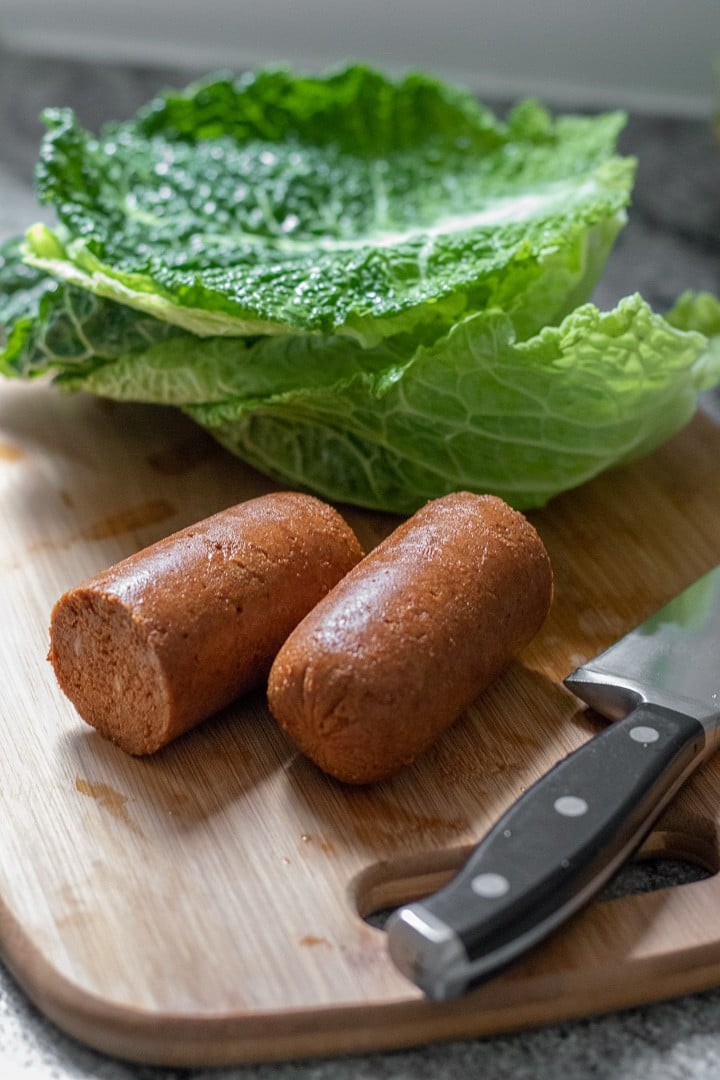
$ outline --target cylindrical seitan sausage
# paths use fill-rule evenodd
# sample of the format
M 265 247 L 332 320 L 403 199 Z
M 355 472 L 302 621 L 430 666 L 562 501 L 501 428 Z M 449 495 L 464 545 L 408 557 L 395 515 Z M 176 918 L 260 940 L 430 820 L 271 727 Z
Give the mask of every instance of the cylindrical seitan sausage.
M 146 548 L 63 595 L 52 610 L 50 659 L 61 687 L 84 720 L 132 755 L 153 752 L 267 677 L 273 658 L 290 631 L 359 559 L 363 554 L 355 534 L 335 510 L 311 496 L 289 492 L 268 495 L 239 504 Z
M 552 597 L 552 570 L 543 542 L 528 521 L 499 498 L 461 492 L 432 501 L 400 526 L 345 577 L 298 625 L 276 656 L 269 677 L 268 698 L 271 711 L 301 750 L 326 772 L 345 782 L 364 783 L 386 778 L 420 755 L 532 638 L 545 620 Z

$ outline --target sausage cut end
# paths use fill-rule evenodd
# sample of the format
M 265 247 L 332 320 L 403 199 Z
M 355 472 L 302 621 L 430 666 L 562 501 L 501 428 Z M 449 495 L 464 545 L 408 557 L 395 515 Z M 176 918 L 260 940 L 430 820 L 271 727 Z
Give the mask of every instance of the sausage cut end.
M 145 548 L 62 596 L 52 612 L 50 659 L 61 687 L 83 719 L 130 754 L 149 754 L 266 679 L 274 656 L 292 629 L 363 555 L 354 532 L 334 509 L 310 495 L 282 491 L 241 503 Z

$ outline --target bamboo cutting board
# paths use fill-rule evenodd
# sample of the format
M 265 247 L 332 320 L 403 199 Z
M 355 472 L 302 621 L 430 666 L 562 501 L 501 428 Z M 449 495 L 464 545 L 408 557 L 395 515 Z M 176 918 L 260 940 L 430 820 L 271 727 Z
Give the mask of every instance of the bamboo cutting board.
M 186 1065 L 268 1060 L 384 1048 L 506 1030 L 631 1005 L 720 983 L 720 885 L 718 878 L 593 904 L 512 968 L 460 1000 L 431 1005 L 389 963 L 383 933 L 362 916 L 439 887 L 504 808 L 552 764 L 600 727 L 561 685 L 561 678 L 720 560 L 720 430 L 705 414 L 648 459 L 613 471 L 531 516 L 550 552 L 556 575 L 555 605 L 540 636 L 421 762 L 390 782 L 360 790 L 330 780 L 297 754 L 269 715 L 260 691 L 148 759 L 130 759 L 83 724 L 56 687 L 46 656 L 49 611 L 63 590 L 162 536 L 272 486 L 226 454 L 181 416 L 161 409 L 112 405 L 87 397 L 63 397 L 46 387 L 0 385 L 0 619 L 4 678 L 0 732 L 0 946 L 4 959 L 34 1002 L 61 1027 L 96 1048 L 136 1061 Z M 691 780 L 652 833 L 644 852 L 690 858 L 715 873 L 719 862 L 720 761 L 711 762 Z M 367 547 L 378 541 L 395 523 L 390 517 L 343 510 Z

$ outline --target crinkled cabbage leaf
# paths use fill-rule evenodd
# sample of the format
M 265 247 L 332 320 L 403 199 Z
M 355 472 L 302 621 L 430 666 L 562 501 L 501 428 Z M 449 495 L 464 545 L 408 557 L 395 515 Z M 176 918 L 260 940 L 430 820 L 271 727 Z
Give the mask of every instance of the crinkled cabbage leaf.
M 44 113 L 47 129 L 36 174 L 39 198 L 55 206 L 60 224 L 54 232 L 41 225 L 27 232 L 27 258 L 53 275 L 203 335 L 320 332 L 354 336 L 366 344 L 400 332 L 416 332 L 493 305 L 514 313 L 524 334 L 558 320 L 589 294 L 623 220 L 634 177 L 634 160 L 613 153 L 623 114 L 553 119 L 537 102 L 523 102 L 501 123 L 468 93 L 415 73 L 395 82 L 363 66 L 352 66 L 328 77 L 301 77 L 285 71 L 267 71 L 235 79 L 215 79 L 157 98 L 130 121 L 107 125 L 98 137 L 83 129 L 70 109 L 53 109 Z
M 685 294 L 664 319 L 634 295 L 604 314 L 587 302 L 626 212 L 635 164 L 614 154 L 622 115 L 551 118 L 538 103 L 524 101 L 502 123 L 466 93 L 417 74 L 395 82 L 355 65 L 328 77 L 302 77 L 279 71 L 208 81 L 156 98 L 132 120 L 106 126 L 97 137 L 82 129 L 69 110 L 50 110 L 37 173 L 39 196 L 57 210 L 57 226 L 36 225 L 0 249 L 0 372 L 19 377 L 50 375 L 61 388 L 181 408 L 233 452 L 271 476 L 339 501 L 407 514 L 428 499 L 459 488 L 495 492 L 519 508 L 535 507 L 614 464 L 645 453 L 688 422 L 700 392 L 720 381 L 720 302 L 707 294 Z
M 711 353 L 705 334 L 673 327 L 637 296 L 627 298 L 613 312 L 601 313 L 589 303 L 531 338 L 519 341 L 511 317 L 497 309 L 467 316 L 434 342 L 410 349 L 405 338 L 384 339 L 371 348 L 339 335 L 269 335 L 256 338 L 200 337 L 73 286 L 62 285 L 40 299 L 38 318 L 5 354 L 7 367 L 22 375 L 53 373 L 59 385 L 120 400 L 177 405 L 241 458 L 284 483 L 312 489 L 330 499 L 404 513 L 413 511 L 427 499 L 461 488 L 497 493 L 516 506 L 530 508 L 616 464 L 646 452 L 687 423 L 696 406 L 697 394 L 720 379 L 720 356 Z M 697 321 L 693 300 L 686 298 L 686 322 Z

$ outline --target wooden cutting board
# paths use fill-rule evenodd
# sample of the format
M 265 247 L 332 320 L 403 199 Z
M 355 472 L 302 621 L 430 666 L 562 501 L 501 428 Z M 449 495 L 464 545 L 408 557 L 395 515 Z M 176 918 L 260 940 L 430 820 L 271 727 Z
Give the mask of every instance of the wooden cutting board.
M 701 413 L 685 431 L 643 462 L 617 469 L 531 515 L 550 552 L 556 575 L 556 597 L 547 624 L 536 640 L 421 762 L 392 781 L 363 790 L 331 781 L 300 756 L 274 723 L 259 692 L 148 759 L 130 759 L 85 726 L 59 692 L 46 659 L 48 612 L 61 591 L 158 538 L 231 504 L 271 489 L 269 482 L 225 454 L 202 432 L 174 412 L 59 395 L 45 386 L 0 385 L 0 607 L 3 678 L 0 736 L 0 939 L 3 958 L 34 1002 L 63 1029 L 98 1049 L 133 1060 L 176 1065 L 216 1064 L 362 1051 L 501 1031 L 640 1003 L 720 983 L 719 878 L 593 904 L 506 972 L 460 1000 L 431 1005 L 390 965 L 382 931 L 363 920 L 363 914 L 418 896 L 442 884 L 500 812 L 543 772 L 600 726 L 561 685 L 561 678 L 720 560 L 720 429 Z M 718 870 L 720 760 L 697 773 L 654 829 L 644 853 L 680 856 Z M 343 509 L 368 547 L 395 524 L 392 518 Z

